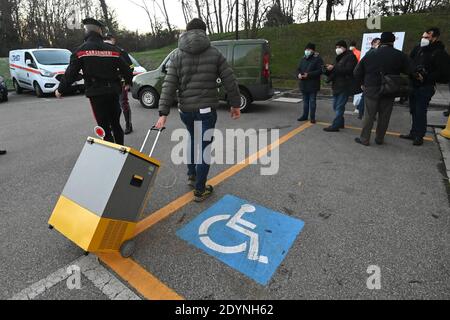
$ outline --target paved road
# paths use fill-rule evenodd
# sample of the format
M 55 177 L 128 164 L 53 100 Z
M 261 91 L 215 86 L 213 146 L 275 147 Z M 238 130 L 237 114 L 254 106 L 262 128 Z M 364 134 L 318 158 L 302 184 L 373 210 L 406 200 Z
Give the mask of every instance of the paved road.
M 307 128 L 280 147 L 280 172 L 274 176 L 260 176 L 258 165 L 252 165 L 236 173 L 220 184 L 214 197 L 201 204 L 190 203 L 137 237 L 138 249 L 133 259 L 163 283 L 185 299 L 327 299 L 357 298 L 382 299 L 429 298 L 450 299 L 450 211 L 440 152 L 436 142 L 428 142 L 418 149 L 392 135 L 387 137 L 385 145 L 366 148 L 352 142 L 358 130 L 348 129 L 336 134 L 324 133 L 322 124 Z M 8 149 L 8 155 L 0 157 L 0 253 L 2 260 L 0 267 L 0 298 L 7 299 L 80 257 L 82 252 L 61 235 L 47 229 L 47 220 L 79 154 L 87 135 L 91 135 L 95 124 L 86 99 L 80 96 L 67 97 L 61 101 L 51 98 L 39 100 L 30 95 L 12 96 L 9 103 L 0 105 L 0 145 Z M 304 221 L 306 225 L 268 285 L 262 286 L 207 254 L 189 245 L 174 234 L 174 233 L 228 193 Z M 174 109 L 169 119 L 167 134 L 163 136 L 155 156 L 164 163 L 147 211 L 153 212 L 177 199 L 190 190 L 185 184 L 185 168 L 171 164 L 170 153 L 174 143 L 170 141 L 170 132 L 182 125 Z M 255 104 L 253 112 L 243 115 L 240 121 L 231 121 L 225 107 L 219 110 L 218 128 L 233 128 L 280 129 L 281 137 L 297 128 L 298 106 L 290 103 L 267 102 Z M 106 295 L 83 276 L 81 291 L 68 291 L 64 284 L 59 284 L 38 297 L 48 299 L 107 299 Z M 127 145 L 139 148 L 147 129 L 157 118 L 157 110 L 144 110 L 135 101 L 132 106 L 135 132 L 126 138 Z M 391 132 L 406 132 L 410 123 L 407 108 L 396 107 L 390 127 Z M 373 291 L 366 289 L 367 269 L 371 264 L 381 267 L 382 289 Z M 319 101 L 318 120 L 329 123 L 332 119 L 330 100 Z M 227 169 L 231 165 L 215 165 L 211 171 L 211 178 Z M 348 125 L 360 127 L 361 122 L 352 116 L 346 116 Z

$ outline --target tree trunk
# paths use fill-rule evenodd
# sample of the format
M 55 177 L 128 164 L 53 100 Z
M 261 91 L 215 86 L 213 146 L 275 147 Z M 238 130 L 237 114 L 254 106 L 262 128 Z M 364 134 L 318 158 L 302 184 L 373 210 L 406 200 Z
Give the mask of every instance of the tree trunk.
M 327 0 L 326 9 L 326 21 L 330 21 L 331 20 L 333 5 L 334 5 L 333 0 Z
M 202 19 L 201 9 L 199 0 L 195 0 L 195 4 L 197 9 L 198 18 L 201 19 Z
M 106 25 L 110 32 L 114 32 L 112 23 L 111 19 L 109 15 L 108 8 L 106 3 L 105 0 L 99 0 L 103 15 L 103 19 L 105 20 Z

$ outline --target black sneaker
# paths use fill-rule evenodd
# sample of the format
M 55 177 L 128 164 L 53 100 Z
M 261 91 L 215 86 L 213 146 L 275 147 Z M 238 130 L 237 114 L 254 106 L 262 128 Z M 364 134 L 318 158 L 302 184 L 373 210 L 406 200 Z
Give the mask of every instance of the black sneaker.
M 133 127 L 131 123 L 130 122 L 127 126 L 126 124 L 126 130 L 125 128 L 124 134 L 127 135 L 131 134 L 133 131 Z
M 413 140 L 415 139 L 413 135 L 409 134 L 407 135 L 400 135 L 400 138 L 403 139 L 409 140 Z
M 193 176 L 189 176 L 188 179 L 188 185 L 194 188 L 195 188 L 196 182 L 196 176 L 192 175 Z
M 369 146 L 370 144 L 369 142 L 365 142 L 360 139 L 362 138 L 357 137 L 356 139 L 355 137 L 355 142 L 364 146 Z
M 300 117 L 302 118 L 298 118 L 297 121 L 302 122 L 302 121 L 306 121 L 309 119 L 305 117 Z
M 210 185 L 208 185 L 204 188 L 206 189 L 202 192 L 195 190 L 194 193 L 194 201 L 197 202 L 201 202 L 207 199 L 208 198 L 212 195 L 214 190 L 212 186 Z
M 415 138 L 413 144 L 415 146 L 422 146 L 424 142 L 423 138 Z
M 329 132 L 338 132 L 340 131 L 339 128 L 337 128 L 330 126 L 331 127 L 327 127 L 323 129 L 324 131 Z
M 7 153 L 7 151 L 5 150 L 0 150 L 0 155 L 3 155 Z

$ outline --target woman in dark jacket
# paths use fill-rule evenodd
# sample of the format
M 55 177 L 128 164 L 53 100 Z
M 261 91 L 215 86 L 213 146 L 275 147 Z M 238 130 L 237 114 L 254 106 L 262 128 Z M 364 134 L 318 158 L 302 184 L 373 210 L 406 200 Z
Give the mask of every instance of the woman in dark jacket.
M 297 71 L 298 71 L 298 75 L 300 90 L 302 92 L 304 105 L 303 114 L 297 121 L 307 121 L 310 113 L 311 115 L 311 123 L 316 123 L 315 112 L 316 114 L 316 101 L 317 93 L 320 89 L 320 79 L 322 71 L 323 60 L 315 50 L 315 44 L 309 42 L 305 49 L 304 56 L 300 62 Z

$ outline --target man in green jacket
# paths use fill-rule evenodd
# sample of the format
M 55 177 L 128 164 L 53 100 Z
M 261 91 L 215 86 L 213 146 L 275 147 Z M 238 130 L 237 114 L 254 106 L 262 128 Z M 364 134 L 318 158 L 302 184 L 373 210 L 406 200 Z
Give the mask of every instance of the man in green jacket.
M 212 137 L 208 142 L 204 135 L 206 131 L 215 128 L 217 117 L 216 109 L 219 105 L 218 90 L 219 85 L 223 85 L 226 91 L 228 100 L 231 107 L 231 117 L 236 120 L 240 117 L 240 105 L 241 99 L 237 81 L 231 68 L 222 54 L 215 48 L 211 46 L 210 41 L 206 33 L 206 24 L 201 20 L 196 18 L 189 22 L 185 32 L 180 36 L 178 48 L 171 56 L 167 69 L 167 74 L 165 78 L 159 103 L 159 113 L 160 117 L 155 128 L 161 128 L 165 126 L 171 108 L 177 95 L 180 117 L 190 134 L 190 154 L 188 166 L 188 184 L 195 188 L 194 193 L 195 201 L 200 202 L 212 195 L 213 187 L 206 184 L 210 166 L 208 159 L 204 159 L 205 150 L 212 142 Z M 201 127 L 202 136 L 201 147 L 202 152 L 198 160 L 196 156 L 196 145 L 194 131 Z

